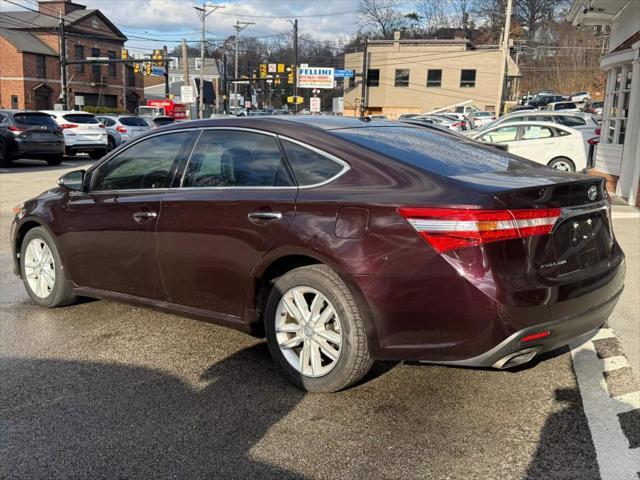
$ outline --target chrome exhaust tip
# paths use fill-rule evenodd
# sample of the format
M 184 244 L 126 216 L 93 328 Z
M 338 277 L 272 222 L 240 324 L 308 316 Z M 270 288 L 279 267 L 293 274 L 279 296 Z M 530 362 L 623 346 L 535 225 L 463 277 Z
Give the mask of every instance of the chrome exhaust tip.
M 492 367 L 498 369 L 505 369 L 510 368 L 530 362 L 535 356 L 538 351 L 534 348 L 528 348 L 510 354 L 502 358 L 493 364 Z

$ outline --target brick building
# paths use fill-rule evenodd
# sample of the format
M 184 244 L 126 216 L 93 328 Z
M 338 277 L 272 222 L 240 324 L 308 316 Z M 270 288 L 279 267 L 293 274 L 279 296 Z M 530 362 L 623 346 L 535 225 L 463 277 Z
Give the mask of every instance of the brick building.
M 0 12 L 0 50 L 2 57 L 0 64 L 0 107 L 23 109 L 52 109 L 59 101 L 61 90 L 61 72 L 59 58 L 59 14 L 63 17 L 65 24 L 67 56 L 69 60 L 91 57 L 105 57 L 120 58 L 127 37 L 99 11 L 67 0 L 39 0 L 38 12 L 26 10 Z M 84 105 L 114 108 L 133 112 L 143 99 L 144 94 L 142 75 L 134 75 L 132 66 L 122 64 L 107 65 L 68 65 L 67 72 L 70 108 L 74 106 L 76 97 L 84 96 Z

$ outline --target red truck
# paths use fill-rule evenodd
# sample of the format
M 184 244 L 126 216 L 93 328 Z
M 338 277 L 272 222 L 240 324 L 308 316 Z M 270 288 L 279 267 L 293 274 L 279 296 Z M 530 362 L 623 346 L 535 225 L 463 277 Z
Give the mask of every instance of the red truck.
M 185 105 L 181 103 L 177 103 L 171 100 L 148 100 L 146 106 L 142 106 L 138 107 L 138 115 L 144 117 L 149 117 L 151 118 L 161 116 L 165 116 L 173 118 L 176 120 L 186 120 L 187 116 L 186 112 L 187 110 Z

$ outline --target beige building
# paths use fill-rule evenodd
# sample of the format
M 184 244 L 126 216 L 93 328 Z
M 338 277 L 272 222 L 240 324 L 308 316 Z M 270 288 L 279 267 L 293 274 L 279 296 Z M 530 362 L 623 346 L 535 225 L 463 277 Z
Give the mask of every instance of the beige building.
M 392 118 L 404 113 L 421 113 L 471 100 L 473 105 L 484 110 L 494 110 L 498 93 L 502 55 L 498 46 L 474 46 L 467 39 L 445 40 L 388 40 L 370 41 L 367 48 L 368 70 L 365 104 L 367 114 L 384 114 Z M 356 77 L 345 83 L 344 98 L 344 116 L 358 115 L 361 99 L 361 77 Z M 508 62 L 508 87 L 504 99 L 515 99 L 520 76 L 518 66 L 509 57 Z M 363 52 L 345 54 L 345 69 L 355 70 L 356 74 L 361 74 L 363 67 Z

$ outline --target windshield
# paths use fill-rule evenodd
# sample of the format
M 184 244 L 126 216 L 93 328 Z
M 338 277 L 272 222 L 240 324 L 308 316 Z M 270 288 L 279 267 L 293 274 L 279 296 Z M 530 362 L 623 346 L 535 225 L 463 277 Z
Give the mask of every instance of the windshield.
M 142 116 L 152 116 L 163 115 L 164 113 L 164 109 L 162 108 L 156 107 L 142 106 L 138 108 L 138 114 Z
M 57 128 L 57 124 L 55 121 L 50 115 L 41 113 L 22 113 L 14 115 L 14 120 L 16 123 L 30 125 L 37 125 L 56 126 Z
M 483 147 L 473 140 L 449 135 L 418 127 L 375 127 L 348 128 L 330 131 L 332 134 L 406 164 L 448 177 L 529 168 L 536 165 L 523 159 L 518 159 L 490 147 Z

